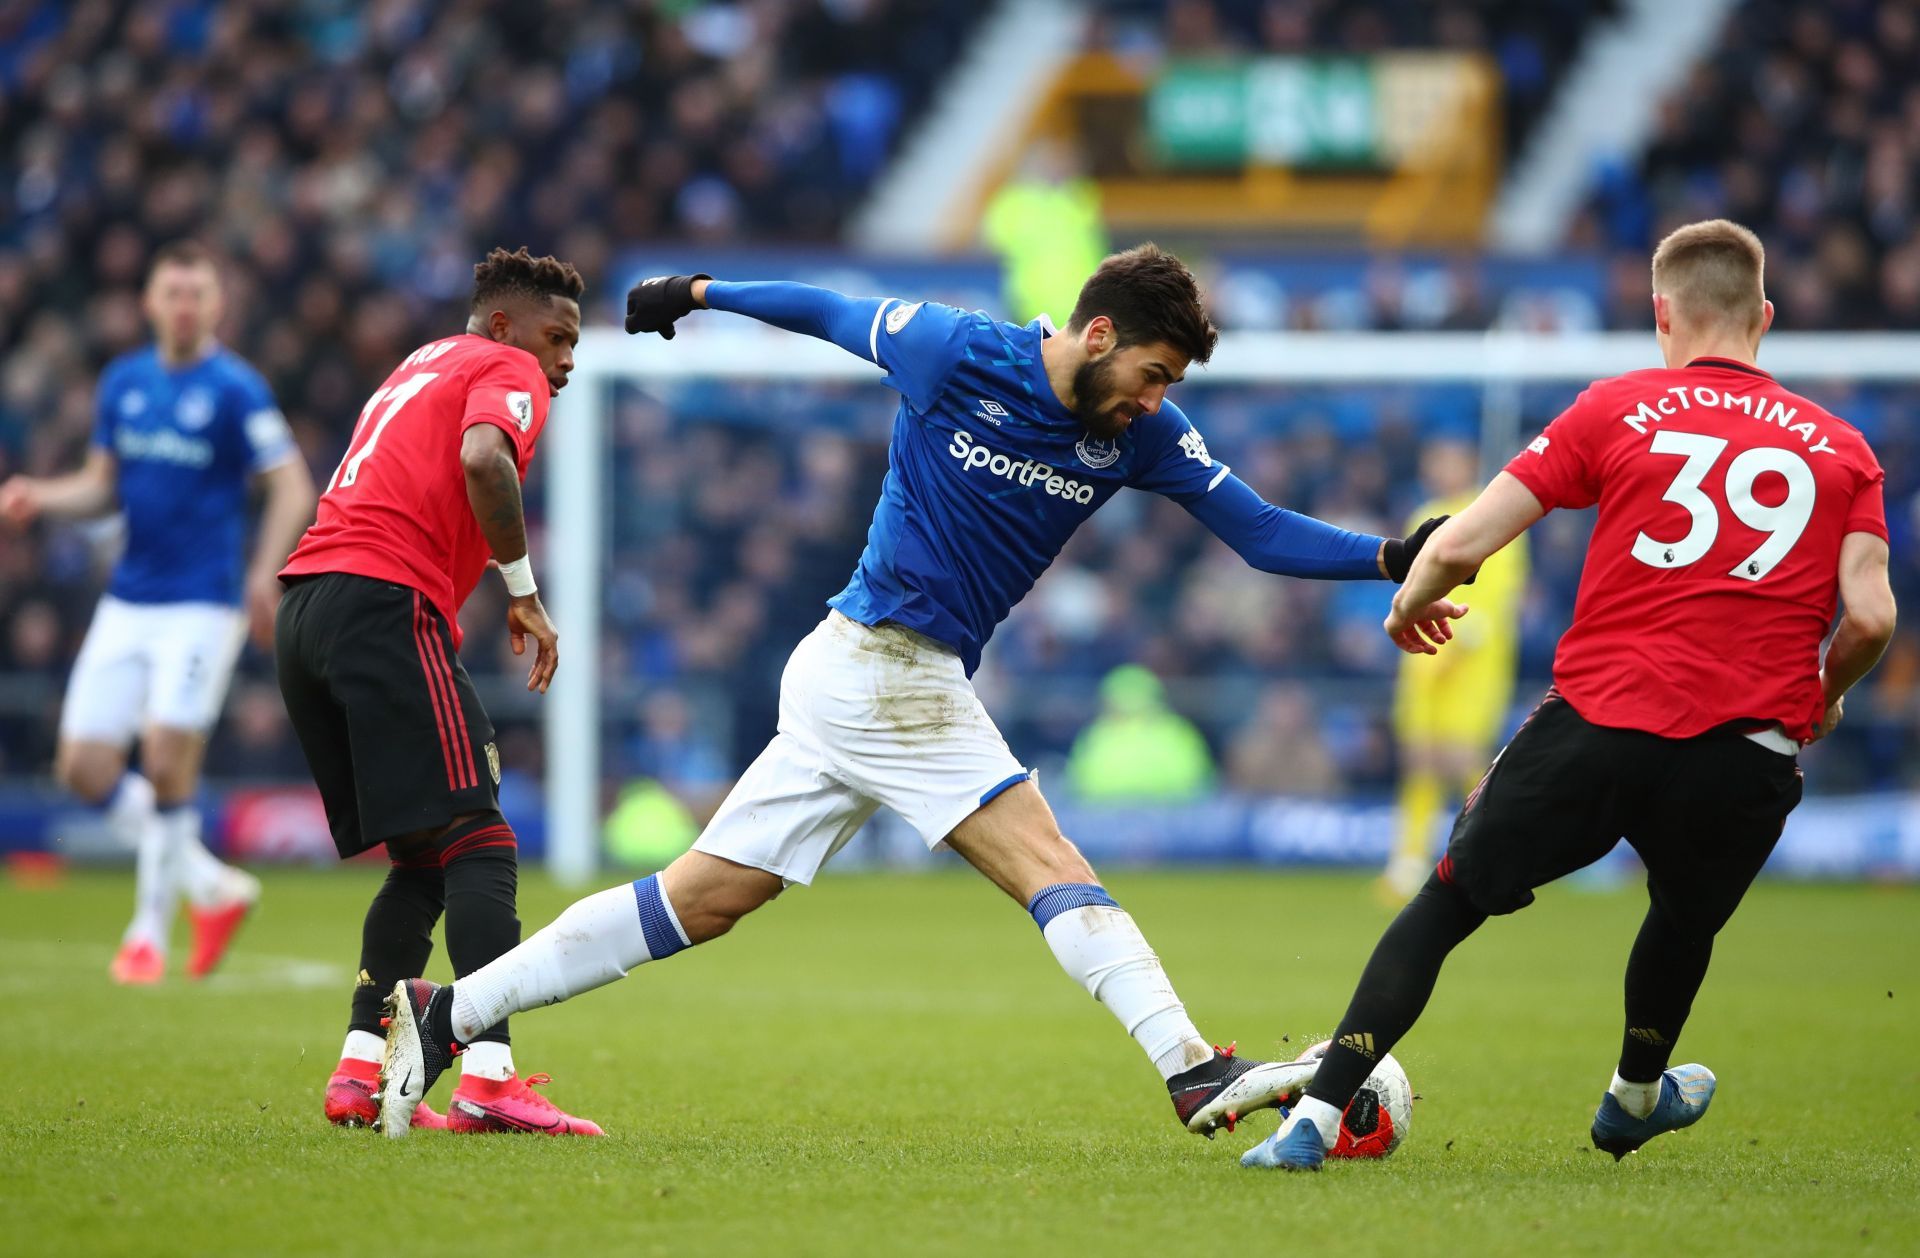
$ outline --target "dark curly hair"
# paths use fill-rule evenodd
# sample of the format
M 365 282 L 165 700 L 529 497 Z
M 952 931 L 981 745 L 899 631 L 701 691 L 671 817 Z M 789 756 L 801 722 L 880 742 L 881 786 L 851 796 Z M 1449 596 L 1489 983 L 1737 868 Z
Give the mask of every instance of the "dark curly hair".
M 475 284 L 471 308 L 476 309 L 496 298 L 511 295 L 536 299 L 544 303 L 555 297 L 566 297 L 577 301 L 585 290 L 584 281 L 574 266 L 550 256 L 532 257 L 525 245 L 512 252 L 500 247 L 493 248 L 474 268 Z
M 1163 342 L 1193 362 L 1203 364 L 1209 360 L 1219 334 L 1207 316 L 1194 275 L 1181 260 L 1150 242 L 1107 257 L 1082 287 L 1068 325 L 1072 330 L 1083 330 L 1092 319 L 1104 315 L 1113 322 L 1118 347 Z

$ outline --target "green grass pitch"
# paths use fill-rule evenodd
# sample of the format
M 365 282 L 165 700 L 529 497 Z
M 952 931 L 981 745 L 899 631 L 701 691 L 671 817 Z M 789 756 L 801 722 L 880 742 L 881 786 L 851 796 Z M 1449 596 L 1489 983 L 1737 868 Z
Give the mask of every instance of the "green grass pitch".
M 1761 885 L 1723 937 L 1680 1058 L 1706 1061 L 1722 1078 L 1711 1115 L 1619 1164 L 1588 1147 L 1587 1126 L 1618 1047 L 1620 969 L 1643 907 L 1642 892 L 1553 889 L 1517 918 L 1493 922 L 1457 953 L 1425 1018 L 1399 1051 L 1421 1098 L 1409 1140 L 1389 1162 L 1335 1165 L 1317 1178 L 1241 1171 L 1236 1156 L 1274 1126 L 1271 1112 L 1209 1144 L 1178 1129 L 1158 1078 L 1105 1012 L 1061 975 L 1022 911 L 965 870 L 922 876 L 846 875 L 790 892 L 732 936 L 569 1004 L 515 1018 L 521 1070 L 552 1072 L 557 1101 L 606 1125 L 606 1141 L 417 1133 L 403 1143 L 323 1124 L 319 1094 L 340 1042 L 360 916 L 378 870 L 270 874 L 266 900 L 224 973 L 204 984 L 117 991 L 104 972 L 131 898 L 128 877 L 83 873 L 49 889 L 0 888 L 5 1116 L 0 1126 L 0 1249 L 17 1254 L 894 1254 L 1447 1253 L 1916 1254 L 1920 1243 L 1920 889 Z M 1203 1031 L 1254 1055 L 1292 1054 L 1329 1032 L 1387 915 L 1354 875 L 1163 871 L 1115 875 L 1110 885 L 1156 944 Z M 530 876 L 521 903 L 529 931 L 551 918 L 571 896 Z

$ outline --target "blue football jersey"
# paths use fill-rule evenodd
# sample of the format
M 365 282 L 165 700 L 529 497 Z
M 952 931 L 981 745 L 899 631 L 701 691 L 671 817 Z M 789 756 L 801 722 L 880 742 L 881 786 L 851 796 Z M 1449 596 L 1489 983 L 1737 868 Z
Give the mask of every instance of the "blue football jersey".
M 1046 377 L 1040 346 L 1052 329 L 1042 320 L 1021 326 L 934 303 L 888 301 L 876 311 L 868 349 L 902 400 L 892 431 L 887 474 L 857 571 L 830 605 L 861 623 L 897 622 L 956 649 L 971 675 L 993 630 L 1053 561 L 1074 531 L 1123 486 L 1152 490 L 1187 505 L 1212 491 L 1228 474 L 1178 407 L 1165 401 L 1157 413 L 1140 415 L 1116 440 L 1093 439 L 1058 399 Z
M 223 347 L 193 363 L 176 368 L 166 365 L 152 346 L 119 357 L 107 367 L 98 385 L 93 443 L 117 457 L 119 500 L 126 519 L 126 546 L 107 588 L 110 595 L 134 603 L 208 602 L 238 605 L 242 591 L 250 477 L 298 455 L 290 431 L 264 379 L 243 359 Z

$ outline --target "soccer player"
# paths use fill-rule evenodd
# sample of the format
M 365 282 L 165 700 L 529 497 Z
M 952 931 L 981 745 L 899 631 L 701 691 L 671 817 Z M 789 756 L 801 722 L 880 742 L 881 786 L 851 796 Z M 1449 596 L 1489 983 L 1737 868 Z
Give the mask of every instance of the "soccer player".
M 1212 457 L 1200 435 L 1165 395 L 1193 362 L 1206 362 L 1216 341 L 1191 273 L 1179 260 L 1149 245 L 1108 257 L 1085 284 L 1063 333 L 1042 317 L 1023 327 L 932 303 L 858 298 L 793 283 L 721 283 L 704 276 L 655 277 L 629 294 L 627 330 L 673 336 L 675 320 L 706 306 L 824 338 L 877 365 L 902 399 L 867 550 L 826 618 L 795 650 L 783 676 L 777 736 L 739 781 L 694 847 L 659 874 L 582 899 L 514 952 L 445 988 L 413 979 L 394 988 L 381 1118 L 389 1135 L 404 1135 L 410 1109 L 457 1050 L 508 1013 L 562 1001 L 721 934 L 793 883 L 805 884 L 882 804 L 904 817 L 931 847 L 945 842 L 1028 910 L 1062 967 L 1117 1017 L 1165 1078 L 1179 1121 L 1204 1133 L 1290 1093 L 1312 1068 L 1236 1059 L 1202 1039 L 1136 924 L 1103 889 L 982 707 L 969 681 L 990 632 L 1047 567 L 1076 528 L 1125 485 L 1175 499 L 1255 566 L 1272 572 L 1321 578 L 1399 578 L 1436 521 L 1405 541 L 1353 534 L 1267 504 Z M 1450 630 L 1436 611 L 1427 628 L 1443 640 Z
M 1460 622 L 1447 651 L 1436 658 L 1409 655 L 1401 661 L 1392 716 L 1401 767 L 1396 846 L 1378 886 L 1383 900 L 1398 906 L 1416 894 L 1431 869 L 1434 826 L 1452 791 L 1461 799 L 1470 792 L 1506 720 L 1514 686 L 1518 647 L 1518 622 L 1529 562 L 1524 535 L 1490 558 L 1473 583 L 1473 614 Z M 1472 501 L 1479 461 L 1474 445 L 1456 438 L 1430 441 L 1421 452 L 1421 478 L 1434 496 L 1415 510 L 1414 520 L 1457 513 Z
M 288 588 L 277 623 L 277 662 L 280 687 L 343 859 L 384 843 L 391 867 L 364 920 L 360 965 L 342 1057 L 325 1091 L 324 1113 L 334 1124 L 364 1126 L 376 1119 L 372 1097 L 382 1045 L 380 1005 L 396 981 L 423 969 L 443 910 L 448 954 L 462 976 L 518 944 L 516 838 L 498 809 L 499 762 L 492 726 L 460 661 L 457 614 L 491 560 L 498 564 L 511 598 L 506 617 L 515 654 L 536 643 L 527 686 L 544 693 L 557 667 L 556 634 L 539 599 L 528 555 L 521 489 L 550 405 L 572 370 L 583 282 L 571 264 L 496 248 L 478 265 L 466 332 L 421 346 L 406 357 L 369 400 L 320 502 L 317 520 L 280 573 Z M 424 1108 L 414 1121 L 466 1132 L 515 1131 L 599 1135 L 598 1126 L 560 1111 L 516 1073 L 504 1018 L 476 1031 L 447 1117 Z
M 117 983 L 148 984 L 162 980 L 174 907 L 184 890 L 194 937 L 186 973 L 202 978 L 217 966 L 260 892 L 257 879 L 216 859 L 204 845 L 197 796 L 207 737 L 219 715 L 232 671 L 247 633 L 268 646 L 280 587 L 274 575 L 314 510 L 313 482 L 265 380 L 214 336 L 224 308 L 213 254 L 195 242 L 176 242 L 156 252 L 142 298 L 155 342 L 112 361 L 98 382 L 93 440 L 81 469 L 52 479 L 16 476 L 0 487 L 0 516 L 22 528 L 38 517 L 74 519 L 124 512 L 126 542 L 75 662 L 62 713 L 54 776 L 89 803 L 107 805 L 110 822 L 137 851 L 135 912 L 109 971 Z M 244 554 L 249 490 L 256 483 L 265 493 L 250 563 Z M 128 754 L 138 736 L 141 770 L 128 771 Z
M 1245 1165 L 1317 1170 L 1354 1092 L 1421 1014 L 1447 954 L 1492 916 L 1531 904 L 1535 888 L 1602 858 L 1623 835 L 1646 864 L 1650 907 L 1626 965 L 1624 1038 L 1617 1068 L 1590 1129 L 1594 1145 L 1620 1157 L 1703 1116 L 1715 1092 L 1714 1074 L 1696 1063 L 1667 1068 L 1722 929 L 1767 858 L 1802 793 L 1796 751 L 1836 728 L 1847 691 L 1875 665 L 1895 629 L 1880 467 L 1858 430 L 1780 385 L 1754 364 L 1774 309 L 1763 293 L 1763 246 L 1747 228 L 1716 219 L 1679 228 L 1661 243 L 1652 261 L 1653 309 L 1665 367 L 1594 383 L 1434 538 L 1398 595 L 1384 627 L 1403 651 L 1434 653 L 1414 617 L 1551 509 L 1600 505 L 1571 625 L 1558 646 L 1554 687 L 1496 760 L 1457 818 L 1446 856 L 1379 942 L 1306 1096 L 1275 1134 L 1244 1156 Z M 1821 644 L 1839 599 L 1846 607 L 1822 665 Z

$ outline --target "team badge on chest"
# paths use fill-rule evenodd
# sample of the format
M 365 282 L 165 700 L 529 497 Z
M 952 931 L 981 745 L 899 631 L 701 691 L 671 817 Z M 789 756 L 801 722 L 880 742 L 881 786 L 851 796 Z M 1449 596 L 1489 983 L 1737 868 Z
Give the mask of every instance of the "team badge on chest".
M 215 401 L 211 392 L 201 388 L 191 388 L 182 393 L 175 407 L 175 417 L 181 428 L 190 431 L 197 431 L 205 427 L 212 421 L 215 411 Z
M 1112 440 L 1084 437 L 1075 445 L 1076 455 L 1085 466 L 1097 470 L 1109 467 L 1119 459 L 1121 452 L 1117 442 Z

